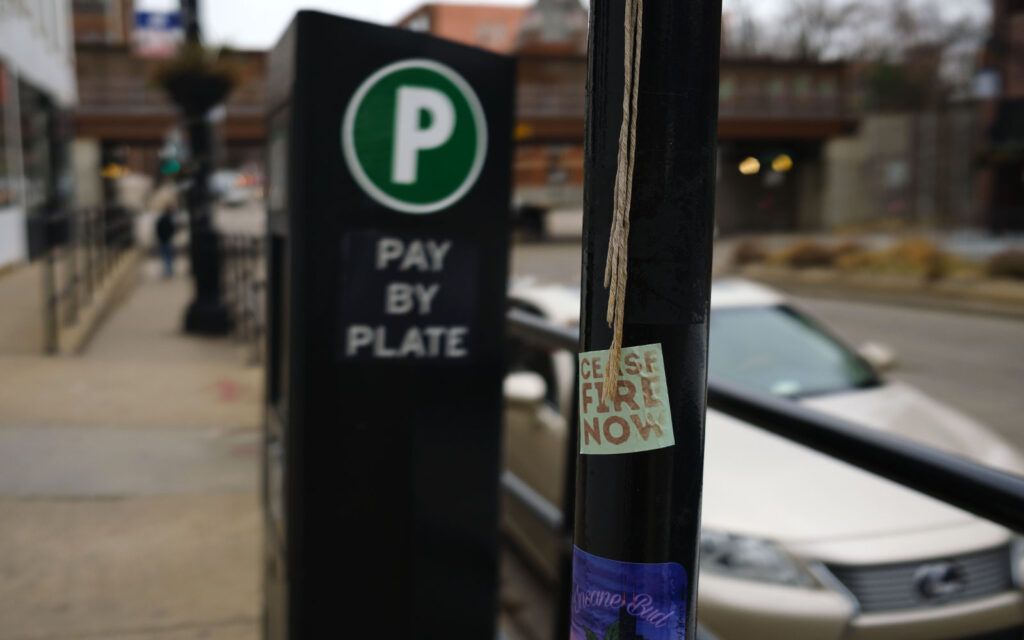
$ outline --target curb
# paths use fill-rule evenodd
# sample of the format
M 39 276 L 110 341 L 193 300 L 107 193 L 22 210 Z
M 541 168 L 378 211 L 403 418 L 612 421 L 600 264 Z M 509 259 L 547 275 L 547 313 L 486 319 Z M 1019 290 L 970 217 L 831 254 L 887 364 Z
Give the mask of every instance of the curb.
M 84 351 L 93 335 L 110 312 L 132 292 L 138 280 L 141 251 L 137 248 L 132 248 L 124 255 L 114 267 L 111 274 L 94 294 L 94 298 L 87 308 L 83 309 L 79 320 L 73 326 L 61 329 L 58 335 L 58 355 L 77 355 Z
M 733 274 L 793 293 L 833 299 L 848 299 L 945 311 L 996 316 L 1024 320 L 1024 284 L 1011 281 L 942 281 L 930 283 L 916 277 L 847 275 L 824 269 L 794 270 L 760 266 L 751 266 L 733 271 Z

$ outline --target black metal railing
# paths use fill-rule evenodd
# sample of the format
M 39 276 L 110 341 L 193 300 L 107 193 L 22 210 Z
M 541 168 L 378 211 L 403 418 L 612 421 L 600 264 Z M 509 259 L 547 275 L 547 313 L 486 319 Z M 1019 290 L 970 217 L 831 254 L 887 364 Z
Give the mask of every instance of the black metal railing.
M 1024 532 L 1024 478 L 990 468 L 982 464 L 893 435 L 875 430 L 810 409 L 790 400 L 752 391 L 720 380 L 709 380 L 707 407 L 811 448 L 1018 532 Z M 520 504 L 562 539 L 559 585 L 559 603 L 568 603 L 571 580 L 571 530 L 573 519 L 573 484 L 578 436 L 576 406 L 574 401 L 570 408 L 563 505 L 554 505 L 509 471 L 504 472 L 501 483 L 505 494 Z M 537 315 L 513 308 L 507 314 L 507 334 L 531 346 L 552 351 L 565 350 L 575 353 L 580 349 L 577 330 L 553 325 Z M 567 610 L 558 612 L 559 629 L 568 629 Z M 697 637 L 709 637 L 700 630 Z
M 221 235 L 223 264 L 222 274 L 224 297 L 232 316 L 233 336 L 248 347 L 251 363 L 258 363 L 264 360 L 263 346 L 266 324 L 266 236 L 236 234 Z
M 103 286 L 126 251 L 134 246 L 133 220 L 129 211 L 118 208 L 105 209 L 97 207 L 62 212 L 46 217 L 42 225 L 45 232 L 46 249 L 42 257 L 44 349 L 47 353 L 56 353 L 59 349 L 61 332 L 75 325 L 79 320 L 80 312 L 91 304 L 96 293 Z
M 724 381 L 711 379 L 708 384 L 708 407 L 817 450 L 1018 532 L 1024 532 L 1024 478 L 1000 471 L 954 454 L 928 447 L 895 435 L 878 431 L 805 407 L 787 399 L 752 391 Z M 520 310 L 510 310 L 507 315 L 509 334 L 542 348 L 578 351 L 578 338 L 574 330 L 553 325 L 534 315 Z
M 1024 478 L 991 468 L 980 463 L 891 434 L 872 429 L 810 409 L 791 400 L 752 391 L 721 380 L 710 380 L 708 386 L 708 407 L 811 448 L 1018 532 L 1024 532 Z
M 554 618 L 553 638 L 563 638 L 570 624 L 569 605 L 571 598 L 572 572 L 572 525 L 574 521 L 575 495 L 576 452 L 578 448 L 578 404 L 574 401 L 569 402 L 569 425 L 564 453 L 563 500 L 561 505 L 553 504 L 510 471 L 505 471 L 500 481 L 505 495 L 519 503 L 540 522 L 545 524 L 549 530 L 558 540 L 559 558 L 558 562 L 557 605 Z M 513 308 L 507 312 L 507 335 L 525 344 L 552 352 L 565 350 L 575 354 L 579 352 L 580 342 L 578 330 L 552 324 L 536 314 Z M 573 379 L 574 399 L 576 394 L 576 377 L 574 369 Z M 706 640 L 706 636 L 702 635 L 700 640 Z

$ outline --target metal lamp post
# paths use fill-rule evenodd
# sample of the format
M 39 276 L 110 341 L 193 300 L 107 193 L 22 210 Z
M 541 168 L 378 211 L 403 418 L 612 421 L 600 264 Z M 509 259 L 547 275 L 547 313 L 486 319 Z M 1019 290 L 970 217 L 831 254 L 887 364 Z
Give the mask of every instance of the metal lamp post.
M 182 52 L 174 66 L 162 73 L 161 83 L 172 99 L 182 109 L 191 149 L 191 184 L 186 195 L 189 216 L 191 268 L 195 282 L 195 296 L 187 309 L 184 323 L 186 332 L 210 335 L 224 335 L 231 329 L 230 312 L 221 297 L 221 262 L 220 239 L 211 222 L 211 201 L 208 183 L 212 167 L 212 137 L 207 115 L 210 109 L 224 100 L 232 89 L 233 79 L 226 70 L 218 68 L 206 59 L 201 47 L 197 0 L 181 0 L 181 10 L 186 39 Z

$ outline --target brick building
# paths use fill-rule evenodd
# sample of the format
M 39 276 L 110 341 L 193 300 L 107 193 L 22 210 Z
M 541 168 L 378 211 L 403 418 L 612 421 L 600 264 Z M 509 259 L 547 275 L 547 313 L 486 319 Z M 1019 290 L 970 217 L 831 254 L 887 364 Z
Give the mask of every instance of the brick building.
M 80 93 L 79 103 L 73 114 L 78 158 L 100 158 L 115 148 L 134 172 L 156 174 L 159 151 L 180 121 L 180 113 L 153 80 L 155 68 L 162 60 L 137 55 L 133 47 L 134 8 L 132 0 L 73 0 L 76 74 Z M 220 54 L 233 60 L 240 71 L 239 82 L 226 102 L 223 117 L 218 128 L 222 156 L 219 163 L 223 166 L 236 166 L 245 163 L 262 163 L 265 134 L 264 88 L 266 73 L 266 53 L 262 51 L 226 51 Z
M 431 3 L 420 6 L 399 21 L 398 25 L 413 31 L 428 33 L 436 36 L 461 42 L 505 54 L 511 53 L 515 48 L 521 24 L 528 11 L 526 7 L 509 7 L 485 5 L 457 5 L 438 3 Z
M 722 231 L 816 228 L 823 224 L 824 146 L 828 140 L 853 130 L 856 124 L 851 111 L 851 93 L 846 65 L 724 57 L 722 64 L 720 86 L 718 224 Z M 477 34 L 488 30 L 480 27 L 509 15 L 505 33 L 518 23 L 518 36 L 504 39 L 506 47 L 488 47 L 517 58 L 515 150 L 513 185 L 515 204 L 547 209 L 579 209 L 582 205 L 584 116 L 585 112 L 587 10 L 576 0 L 539 0 L 524 14 L 504 8 L 437 4 L 424 5 L 400 21 L 399 25 L 478 46 L 482 44 Z M 739 172 L 738 165 L 752 156 L 765 168 L 752 174 Z M 791 162 L 783 171 L 770 170 L 772 159 L 785 154 Z
M 585 96 L 587 11 L 575 0 L 543 0 L 528 8 L 432 3 L 423 5 L 398 22 L 399 26 L 514 56 L 517 60 L 515 151 L 513 166 L 514 199 L 516 204 L 526 204 L 545 209 L 580 206 L 582 201 L 583 163 L 582 140 Z

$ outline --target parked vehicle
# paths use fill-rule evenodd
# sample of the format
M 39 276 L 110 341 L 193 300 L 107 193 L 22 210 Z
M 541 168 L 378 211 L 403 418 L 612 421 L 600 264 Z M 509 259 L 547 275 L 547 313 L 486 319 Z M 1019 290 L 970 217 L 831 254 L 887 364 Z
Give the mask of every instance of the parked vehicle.
M 764 639 L 998 640 L 1024 637 L 1024 596 L 1020 581 L 1024 544 L 1009 531 L 951 506 L 720 413 L 708 411 L 698 608 L 701 623 L 721 640 Z M 988 428 L 904 383 L 886 380 L 879 371 L 893 364 L 893 354 L 877 343 L 855 351 L 779 293 L 746 281 L 717 281 L 712 288 L 709 354 L 709 375 L 753 389 L 782 396 L 821 411 L 980 461 L 1011 473 L 1024 474 L 1024 458 Z M 565 455 L 572 387 L 574 355 L 532 349 L 514 340 L 510 342 L 510 370 L 506 380 L 506 468 L 552 502 L 561 506 Z M 503 522 L 509 536 L 550 578 L 556 576 L 558 541 L 522 507 L 509 500 Z M 556 287 L 522 287 L 511 291 L 512 304 L 567 327 L 578 323 L 579 291 Z
M 239 171 L 223 169 L 213 173 L 210 180 L 210 190 L 225 206 L 235 207 L 243 205 L 260 195 L 260 178 L 256 173 L 249 171 Z

